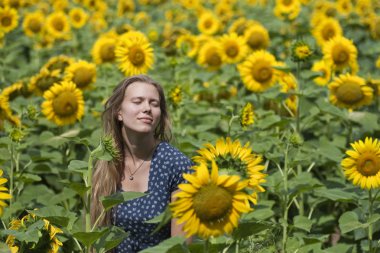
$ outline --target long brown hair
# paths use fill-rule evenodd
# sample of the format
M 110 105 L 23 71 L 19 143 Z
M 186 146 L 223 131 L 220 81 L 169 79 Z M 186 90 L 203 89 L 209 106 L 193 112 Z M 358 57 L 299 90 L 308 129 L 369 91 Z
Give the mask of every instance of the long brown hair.
M 118 120 L 117 116 L 124 98 L 125 92 L 129 85 L 136 82 L 141 82 L 153 85 L 157 90 L 159 94 L 161 116 L 158 124 L 155 130 L 154 137 L 159 140 L 164 141 L 170 141 L 172 136 L 171 133 L 171 126 L 167 110 L 166 101 L 163 89 L 161 85 L 146 75 L 137 75 L 125 79 L 118 84 L 115 88 L 105 104 L 104 110 L 102 114 L 103 130 L 103 134 L 112 136 L 115 142 L 117 148 L 120 154 L 119 158 L 109 161 L 100 160 L 96 162 L 93 177 L 91 215 L 91 221 L 93 225 L 103 210 L 104 209 L 99 199 L 103 196 L 108 196 L 116 192 L 120 185 L 124 175 L 124 168 L 125 150 L 122 134 L 122 123 Z M 109 211 L 105 216 L 100 218 L 98 225 L 103 226 L 111 224 L 111 214 Z

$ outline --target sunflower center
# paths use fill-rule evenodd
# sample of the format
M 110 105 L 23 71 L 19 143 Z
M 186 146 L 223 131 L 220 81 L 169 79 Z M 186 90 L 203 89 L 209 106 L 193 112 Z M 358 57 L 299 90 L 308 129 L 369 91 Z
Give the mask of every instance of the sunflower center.
M 64 23 L 61 19 L 57 18 L 55 20 L 54 18 L 53 25 L 54 29 L 58 31 L 63 31 L 64 27 Z
M 272 78 L 273 72 L 271 66 L 267 64 L 261 62 L 254 66 L 252 70 L 252 75 L 255 80 L 261 83 L 264 83 L 268 81 Z
M 10 26 L 12 22 L 12 19 L 8 16 L 6 16 L 2 18 L 1 21 L 2 26 L 5 27 Z
M 216 222 L 224 218 L 230 211 L 232 207 L 232 197 L 231 193 L 227 190 L 219 186 L 212 184 L 210 184 L 203 187 L 196 193 L 194 197 L 193 204 L 194 210 L 196 214 L 202 222 Z
M 338 87 L 336 91 L 336 95 L 339 101 L 341 101 L 347 104 L 354 104 L 361 100 L 363 98 L 363 94 L 360 85 L 357 84 L 353 82 L 348 81 Z
M 283 0 L 282 3 L 282 4 L 286 6 L 290 6 L 293 2 L 292 0 Z
M 204 27 L 207 29 L 211 28 L 213 23 L 214 22 L 210 19 L 208 19 L 204 21 Z
M 60 70 L 62 72 L 70 65 L 69 62 L 63 61 L 58 61 L 56 62 L 51 64 L 48 68 L 50 71 L 55 70 Z
M 138 66 L 142 65 L 143 64 L 145 60 L 145 56 L 144 52 L 140 47 L 136 46 L 130 48 L 129 55 L 129 59 L 132 63 L 133 65 Z
M 33 19 L 31 21 L 30 19 L 29 25 L 29 29 L 34 33 L 38 33 L 41 29 L 42 25 L 41 27 L 41 22 L 37 21 L 39 20 Z
M 100 56 L 102 59 L 102 60 L 106 62 L 111 61 L 115 58 L 115 45 L 110 43 L 111 44 L 106 44 L 101 47 L 100 50 Z
M 214 52 L 214 53 L 209 54 L 206 59 L 207 59 L 206 61 L 208 65 L 213 66 L 219 66 L 223 63 L 222 62 L 220 55 L 218 53 Z
M 236 57 L 238 54 L 239 50 L 237 45 L 230 43 L 232 44 L 227 45 L 226 54 L 230 57 Z
M 56 82 L 60 81 L 60 78 L 56 77 L 47 76 L 39 80 L 37 84 L 38 88 L 42 91 L 46 91 L 48 89 Z
M 54 99 L 53 104 L 53 108 L 56 115 L 63 117 L 70 116 L 76 113 L 76 112 L 78 108 L 78 103 L 73 93 L 71 92 L 67 92 L 67 91 L 60 94 Z
M 258 32 L 253 32 L 249 37 L 247 42 L 249 46 L 253 49 L 258 49 L 262 47 L 264 41 L 265 41 L 262 33 Z
M 75 13 L 75 15 L 73 15 L 73 19 L 77 22 L 80 22 L 82 19 L 82 17 L 80 13 Z
M 77 69 L 74 74 L 73 79 L 72 81 L 80 88 L 87 86 L 92 80 L 92 73 L 87 68 L 83 68 L 83 67 Z
M 346 63 L 349 59 L 349 53 L 343 48 L 336 48 L 336 50 L 333 50 L 332 57 L 333 60 L 336 65 L 342 65 Z
M 365 176 L 372 176 L 377 174 L 380 170 L 380 159 L 375 154 L 371 153 L 363 153 L 358 159 L 358 169 L 361 174 Z
M 325 41 L 328 41 L 329 39 L 334 37 L 336 33 L 335 29 L 332 27 L 327 27 L 323 29 L 321 33 L 322 33 L 322 36 Z

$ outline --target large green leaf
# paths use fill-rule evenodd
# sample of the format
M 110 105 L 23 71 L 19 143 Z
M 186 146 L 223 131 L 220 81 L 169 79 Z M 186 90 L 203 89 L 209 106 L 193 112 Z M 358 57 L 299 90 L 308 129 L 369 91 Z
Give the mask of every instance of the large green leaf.
M 77 232 L 72 235 L 87 247 L 87 248 L 94 244 L 94 242 L 98 240 L 104 235 L 108 232 L 109 232 L 110 228 L 105 228 L 98 231 L 88 232 Z
M 101 237 L 93 244 L 93 248 L 95 248 L 97 253 L 106 252 L 120 244 L 128 235 L 128 233 L 124 231 L 124 230 L 120 228 L 115 226 L 111 226 L 107 232 L 101 235 Z
M 56 224 L 60 226 L 66 227 L 70 230 L 77 217 L 75 213 L 71 212 L 60 206 L 49 206 L 34 210 L 30 210 L 29 213 L 31 213 L 39 217 L 45 218 L 54 224 Z
M 356 229 L 363 228 L 364 226 L 359 220 L 358 216 L 355 212 L 349 211 L 342 214 L 339 219 L 339 226 L 341 230 L 342 233 L 347 233 Z
M 315 189 L 314 192 L 317 196 L 322 197 L 329 199 L 333 201 L 346 202 L 356 202 L 356 201 L 358 198 L 356 194 L 351 192 L 345 191 L 344 189 L 334 188 L 336 189 L 321 188 L 317 188 L 319 189 Z
M 308 232 L 310 232 L 311 228 L 313 224 L 313 222 L 308 218 L 307 217 L 298 215 L 299 216 L 295 216 L 293 220 L 294 222 L 294 227 L 304 230 Z
M 184 243 L 186 239 L 184 237 L 178 236 L 174 236 L 176 237 L 172 237 L 166 240 L 165 240 L 156 246 L 149 248 L 146 249 L 142 251 L 139 252 L 142 253 L 165 253 L 176 246 Z
M 146 195 L 145 193 L 137 192 L 118 192 L 114 194 L 106 197 L 102 197 L 101 200 L 102 204 L 106 211 L 110 210 L 113 206 L 117 205 L 126 201 L 142 197 Z
M 236 240 L 242 239 L 249 236 L 257 234 L 265 230 L 272 228 L 272 226 L 270 223 L 258 222 L 246 222 L 244 223 L 240 223 L 238 227 L 236 228 L 232 234 L 232 237 Z

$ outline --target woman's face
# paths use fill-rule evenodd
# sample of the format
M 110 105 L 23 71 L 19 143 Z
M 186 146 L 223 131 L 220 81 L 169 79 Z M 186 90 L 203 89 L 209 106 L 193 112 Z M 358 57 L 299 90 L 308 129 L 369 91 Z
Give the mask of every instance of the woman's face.
M 154 133 L 155 130 L 160 120 L 161 113 L 159 93 L 154 85 L 142 82 L 134 82 L 127 87 L 125 91 L 124 98 L 119 110 L 118 115 L 118 120 L 123 122 L 123 126 L 125 127 L 128 132 L 143 133 Z

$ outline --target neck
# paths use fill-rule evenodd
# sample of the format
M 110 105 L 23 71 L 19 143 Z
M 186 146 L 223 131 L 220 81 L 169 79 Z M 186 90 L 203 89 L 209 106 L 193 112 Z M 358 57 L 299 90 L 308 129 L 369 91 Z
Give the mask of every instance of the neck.
M 149 159 L 152 152 L 154 148 L 158 142 L 159 141 L 154 138 L 153 134 L 146 134 L 136 135 L 128 134 L 124 131 L 122 132 L 123 134 L 124 144 L 126 147 L 125 152 L 125 156 L 128 157 L 132 157 L 133 160 L 137 159 L 141 160 L 145 160 Z

